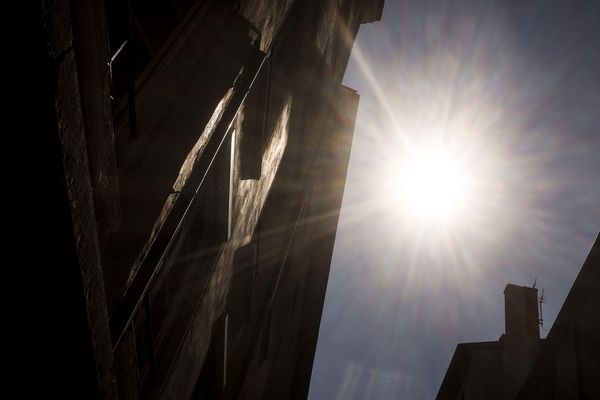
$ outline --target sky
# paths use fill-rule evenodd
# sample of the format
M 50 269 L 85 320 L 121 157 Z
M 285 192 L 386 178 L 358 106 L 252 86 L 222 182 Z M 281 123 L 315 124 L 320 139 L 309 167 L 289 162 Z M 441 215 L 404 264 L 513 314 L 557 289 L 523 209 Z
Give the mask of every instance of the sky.
M 546 336 L 600 229 L 600 1 L 472 1 L 386 0 L 382 21 L 361 26 L 343 83 L 359 91 L 361 99 L 309 393 L 309 399 L 434 399 L 457 343 L 497 340 L 504 331 L 503 289 L 507 283 L 544 288 L 542 337 Z M 388 188 L 403 174 L 403 161 L 420 156 L 424 148 L 436 147 L 460 160 L 474 182 L 471 201 L 449 221 L 416 218 Z

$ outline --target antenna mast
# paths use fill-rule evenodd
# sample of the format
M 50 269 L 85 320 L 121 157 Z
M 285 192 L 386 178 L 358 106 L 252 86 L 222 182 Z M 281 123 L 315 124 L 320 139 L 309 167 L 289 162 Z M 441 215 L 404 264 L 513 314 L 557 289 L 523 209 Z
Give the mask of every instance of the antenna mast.
M 539 324 L 542 329 L 544 329 L 543 322 L 543 318 L 542 305 L 545 301 L 544 300 L 544 289 L 542 288 L 541 294 L 539 297 L 538 304 L 539 302 Z

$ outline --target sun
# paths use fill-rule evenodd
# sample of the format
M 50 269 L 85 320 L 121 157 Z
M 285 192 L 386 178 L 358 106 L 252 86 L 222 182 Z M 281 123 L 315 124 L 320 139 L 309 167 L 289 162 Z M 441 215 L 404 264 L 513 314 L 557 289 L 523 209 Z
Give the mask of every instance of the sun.
M 436 224 L 448 226 L 456 225 L 466 218 L 476 203 L 476 168 L 467 161 L 461 154 L 442 147 L 422 146 L 400 156 L 401 161 L 395 161 L 388 167 L 389 175 L 384 189 L 386 198 L 393 203 L 393 207 L 401 212 L 405 219 L 418 224 Z

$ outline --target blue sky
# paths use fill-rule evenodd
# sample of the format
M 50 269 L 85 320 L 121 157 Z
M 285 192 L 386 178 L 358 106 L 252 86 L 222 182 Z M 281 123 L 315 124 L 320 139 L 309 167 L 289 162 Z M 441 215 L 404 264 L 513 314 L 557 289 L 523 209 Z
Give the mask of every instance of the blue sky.
M 362 95 L 351 157 L 309 395 L 309 399 L 434 399 L 457 343 L 496 340 L 504 330 L 503 291 L 506 284 L 532 285 L 537 276 L 537 288 L 545 288 L 544 327 L 549 330 L 600 228 L 600 23 L 600 2 L 596 1 L 386 1 L 382 22 L 361 26 L 344 82 Z M 402 147 L 432 135 L 442 144 L 468 153 L 469 166 L 481 176 L 480 202 L 451 227 L 409 224 L 399 205 L 381 192 L 382 180 L 396 177 L 395 161 L 403 156 Z

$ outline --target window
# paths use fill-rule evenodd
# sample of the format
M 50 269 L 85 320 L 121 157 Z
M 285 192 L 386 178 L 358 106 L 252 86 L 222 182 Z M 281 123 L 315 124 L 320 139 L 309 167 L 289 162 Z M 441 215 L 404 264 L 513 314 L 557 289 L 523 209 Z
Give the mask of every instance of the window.
M 241 179 L 260 179 L 266 122 L 270 92 L 270 86 L 271 56 L 264 63 L 258 75 L 255 80 L 249 93 L 244 102 L 243 109 L 241 127 L 240 150 L 240 171 Z

